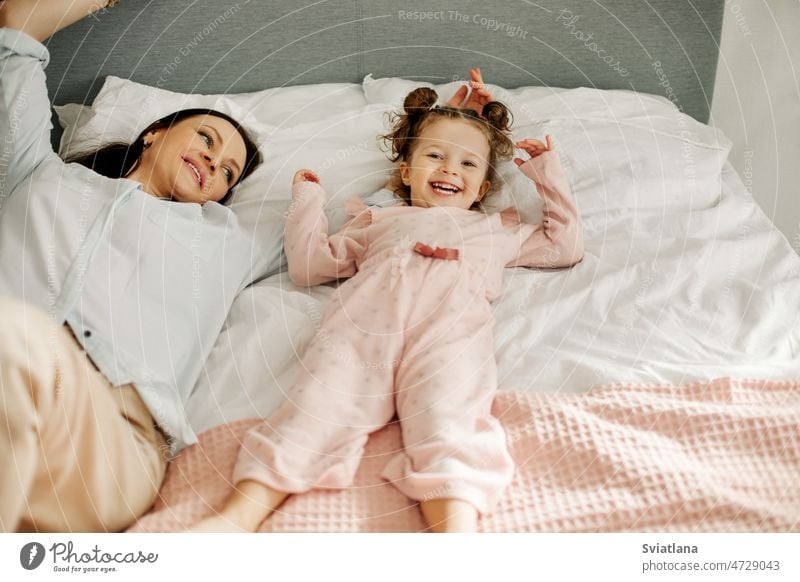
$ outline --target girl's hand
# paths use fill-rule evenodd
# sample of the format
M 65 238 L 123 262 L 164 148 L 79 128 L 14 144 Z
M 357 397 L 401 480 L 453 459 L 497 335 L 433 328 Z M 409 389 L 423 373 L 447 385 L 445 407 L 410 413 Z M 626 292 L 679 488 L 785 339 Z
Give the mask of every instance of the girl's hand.
M 525 139 L 519 142 L 515 143 L 516 147 L 525 151 L 531 156 L 531 159 L 535 158 L 548 151 L 554 151 L 554 147 L 550 135 L 546 135 L 546 144 L 536 139 Z M 527 161 L 520 158 L 514 158 L 514 162 L 518 167 L 524 164 Z
M 468 85 L 463 85 L 446 104 L 448 106 L 463 109 L 471 109 L 480 114 L 486 104 L 493 100 L 491 93 L 485 86 L 480 69 L 476 67 L 470 70 L 469 74 L 471 79 Z M 468 92 L 471 87 L 472 90 L 468 97 Z
M 316 173 L 311 170 L 305 169 L 300 169 L 294 176 L 293 181 L 293 185 L 302 182 L 309 182 L 320 183 L 320 180 Z

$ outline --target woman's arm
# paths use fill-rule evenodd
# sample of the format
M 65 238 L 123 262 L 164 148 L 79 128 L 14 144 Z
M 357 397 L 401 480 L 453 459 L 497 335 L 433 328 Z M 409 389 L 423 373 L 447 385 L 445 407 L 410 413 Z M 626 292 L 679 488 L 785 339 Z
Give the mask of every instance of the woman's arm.
M 48 0 L 44 2 L 40 0 L 4 0 L 0 5 L 0 27 L 12 28 L 23 32 L 40 42 L 48 38 L 60 30 L 95 12 L 115 3 L 115 0 Z
M 39 165 L 49 158 L 54 163 L 63 163 L 53 151 L 50 143 L 51 113 L 44 72 L 49 60 L 48 49 L 40 42 L 57 31 L 103 6 L 98 0 L 6 0 L 0 4 L 0 206 Z
M 49 54 L 45 46 L 20 31 L 9 28 L 0 28 L 0 210 L 5 199 L 11 196 L 22 181 L 26 178 L 49 156 L 60 164 L 60 159 L 53 151 L 50 141 L 51 113 L 45 80 L 44 68 L 49 60 Z
M 285 252 L 287 257 L 289 277 L 295 285 L 308 287 L 351 276 L 357 272 L 357 264 L 367 249 L 367 227 L 371 220 L 369 213 L 365 212 L 351 219 L 338 233 L 329 236 L 327 218 L 323 211 L 326 195 L 315 174 L 309 170 L 301 170 L 296 175 L 292 193 L 293 201 L 287 214 L 285 230 Z
M 526 161 L 518 158 L 514 160 L 520 170 L 536 184 L 538 190 L 544 201 L 544 216 L 541 224 L 533 225 L 520 222 L 515 209 L 507 209 L 500 214 L 505 226 L 519 234 L 521 244 L 517 257 L 505 266 L 511 267 L 520 266 L 555 268 L 572 266 L 581 260 L 584 255 L 583 234 L 580 219 L 565 175 L 557 154 L 553 149 L 551 139 L 548 135 L 546 145 L 537 140 L 524 140 L 516 145 L 529 153 L 533 157 Z

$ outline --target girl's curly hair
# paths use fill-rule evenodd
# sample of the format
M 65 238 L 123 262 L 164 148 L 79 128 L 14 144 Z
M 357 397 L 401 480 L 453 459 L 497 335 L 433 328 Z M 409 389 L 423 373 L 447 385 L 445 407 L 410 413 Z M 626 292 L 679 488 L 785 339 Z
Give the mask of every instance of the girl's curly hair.
M 390 160 L 394 162 L 410 160 L 417 142 L 417 138 L 430 123 L 438 119 L 462 119 L 471 122 L 483 132 L 490 146 L 490 157 L 486 179 L 492 183 L 490 189 L 483 198 L 495 191 L 497 183 L 497 164 L 502 160 L 510 159 L 514 150 L 514 145 L 509 135 L 512 120 L 510 110 L 498 100 L 487 103 L 480 114 L 470 109 L 462 109 L 445 106 L 435 106 L 438 96 L 434 89 L 423 87 L 412 91 L 405 98 L 402 112 L 395 112 L 391 118 L 392 130 L 387 134 L 380 136 L 391 150 Z M 390 185 L 395 194 L 410 205 L 410 189 L 401 181 L 399 167 L 393 175 Z M 480 209 L 480 202 L 476 200 L 471 209 Z

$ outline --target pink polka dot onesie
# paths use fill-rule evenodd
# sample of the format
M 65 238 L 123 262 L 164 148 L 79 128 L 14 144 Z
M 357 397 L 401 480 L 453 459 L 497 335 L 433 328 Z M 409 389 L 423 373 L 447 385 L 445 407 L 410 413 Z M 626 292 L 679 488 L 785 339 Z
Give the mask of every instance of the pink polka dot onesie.
M 286 493 L 301 493 L 313 488 L 343 488 L 351 485 L 369 434 L 381 428 L 398 414 L 405 448 L 389 459 L 381 475 L 412 499 L 457 498 L 473 504 L 480 513 L 488 513 L 512 478 L 514 470 L 502 427 L 490 412 L 497 385 L 491 301 L 500 295 L 504 267 L 567 267 L 581 260 L 583 253 L 582 228 L 557 154 L 551 150 L 525 162 L 519 169 L 535 182 L 545 204 L 542 225 L 523 224 L 513 207 L 492 215 L 454 207 L 421 208 L 403 205 L 372 209 L 355 197 L 347 205 L 352 218 L 337 234 L 329 235 L 323 208 L 326 193 L 317 182 L 296 183 L 285 229 L 289 275 L 294 283 L 305 287 L 348 277 L 337 289 L 302 360 L 302 364 L 284 405 L 247 433 L 234 470 L 234 482 L 250 479 Z

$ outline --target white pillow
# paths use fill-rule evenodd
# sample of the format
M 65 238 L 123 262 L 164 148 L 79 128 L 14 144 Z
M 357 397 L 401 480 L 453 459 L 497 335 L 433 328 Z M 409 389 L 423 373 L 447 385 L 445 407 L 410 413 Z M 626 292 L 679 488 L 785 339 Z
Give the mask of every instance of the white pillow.
M 259 144 L 275 128 L 283 128 L 318 120 L 367 105 L 360 85 L 355 83 L 324 84 L 274 88 L 258 92 L 223 95 L 183 94 L 145 85 L 113 76 L 108 76 L 90 108 L 75 104 L 54 107 L 64 131 L 58 153 L 63 157 L 84 151 L 89 151 L 112 141 L 132 141 L 150 122 L 180 109 L 200 107 L 217 109 L 238 119 Z
M 117 142 L 130 143 L 152 122 L 173 112 L 189 108 L 211 108 L 231 116 L 243 125 L 259 146 L 273 130 L 272 126 L 259 120 L 230 96 L 190 94 L 177 93 L 115 77 L 109 76 L 92 104 L 89 115 L 75 115 L 75 104 L 54 107 L 64 130 L 59 149 L 59 155 L 65 159 L 79 153 L 95 150 L 108 143 Z
M 66 148 L 69 143 L 77 140 L 76 133 L 78 130 L 88 124 L 92 113 L 90 107 L 79 104 L 72 103 L 61 106 L 53 106 L 57 112 L 59 123 L 63 130 L 60 141 L 59 153 Z
M 721 191 L 721 173 L 732 144 L 720 130 L 701 123 L 680 111 L 668 99 L 629 91 L 615 91 L 580 88 L 523 103 L 520 111 L 515 111 L 514 140 L 530 137 L 541 139 L 548 133 L 552 136 L 573 189 L 581 214 L 642 210 L 661 212 L 699 210 L 716 205 Z
M 352 92 L 357 85 L 333 84 L 280 88 L 249 94 L 222 96 L 182 95 L 109 76 L 87 117 L 85 109 L 70 105 L 56 108 L 70 143 L 61 149 L 68 151 L 86 150 L 112 139 L 130 139 L 152 120 L 182 107 L 209 106 L 221 109 L 243 122 L 259 143 L 265 161 L 235 192 L 231 209 L 249 222 L 254 208 L 270 201 L 269 222 L 262 228 L 282 232 L 280 202 L 290 200 L 292 176 L 304 166 L 318 172 L 330 198 L 326 214 L 333 232 L 346 220 L 342 203 L 353 194 L 364 198 L 383 187 L 394 169 L 377 136 L 388 131 L 388 114 L 400 108 L 407 92 L 425 83 L 394 78 L 376 79 L 366 76 L 358 98 Z M 620 90 L 572 89 L 525 87 L 509 91 L 489 85 L 495 97 L 509 105 L 514 116 L 514 139 L 552 134 L 582 215 L 594 212 L 704 208 L 714 204 L 719 194 L 719 177 L 731 143 L 719 132 L 683 114 L 667 98 Z M 539 221 L 543 204 L 530 181 L 509 161 L 499 168 L 500 189 L 486 203 L 489 213 L 516 205 L 526 221 Z M 457 81 L 435 87 L 444 103 L 463 82 Z
M 249 185 L 238 190 L 234 195 L 233 202 L 256 199 L 279 200 L 290 200 L 293 176 L 301 167 L 316 171 L 328 196 L 326 212 L 329 216 L 331 231 L 336 230 L 346 217 L 341 210 L 346 200 L 355 194 L 363 198 L 382 188 L 389 178 L 393 165 L 389 160 L 378 136 L 388 131 L 388 115 L 393 108 L 389 105 L 370 105 L 311 123 L 305 123 L 271 133 L 263 148 L 264 161 L 248 180 Z M 253 188 L 252 184 L 258 184 L 258 189 Z
M 544 141 L 546 133 L 552 136 L 569 180 L 581 214 L 619 210 L 687 210 L 707 208 L 715 204 L 720 194 L 721 172 L 732 144 L 721 131 L 701 123 L 683 113 L 668 98 L 625 90 L 567 89 L 544 87 L 526 87 L 510 90 L 487 84 L 496 99 L 510 107 L 513 117 L 513 139 L 535 138 Z M 512 164 L 499 168 L 503 189 L 488 204 L 492 211 L 516 204 L 525 220 L 534 220 L 541 214 L 542 200 L 531 191 L 532 185 Z M 365 96 L 370 103 L 385 102 L 399 108 L 408 92 L 419 86 L 433 87 L 439 94 L 439 104 L 446 102 L 463 82 L 456 82 L 439 85 L 396 78 L 374 79 L 368 75 L 363 82 Z M 527 155 L 519 151 L 515 155 L 526 159 Z
M 437 104 L 443 105 L 450 99 L 461 86 L 466 84 L 467 80 L 456 80 L 442 84 L 435 84 L 398 78 L 388 78 L 374 79 L 370 73 L 361 81 L 366 102 L 374 104 L 381 103 L 392 103 L 396 108 L 401 108 L 406 95 L 418 87 L 426 87 L 433 88 L 437 93 L 439 97 Z M 507 90 L 497 85 L 486 83 L 486 87 L 491 91 L 494 98 L 504 103 L 510 107 L 514 107 L 514 100 L 522 98 L 527 99 L 539 98 L 565 91 L 565 89 L 554 87 L 524 87 L 517 89 Z

